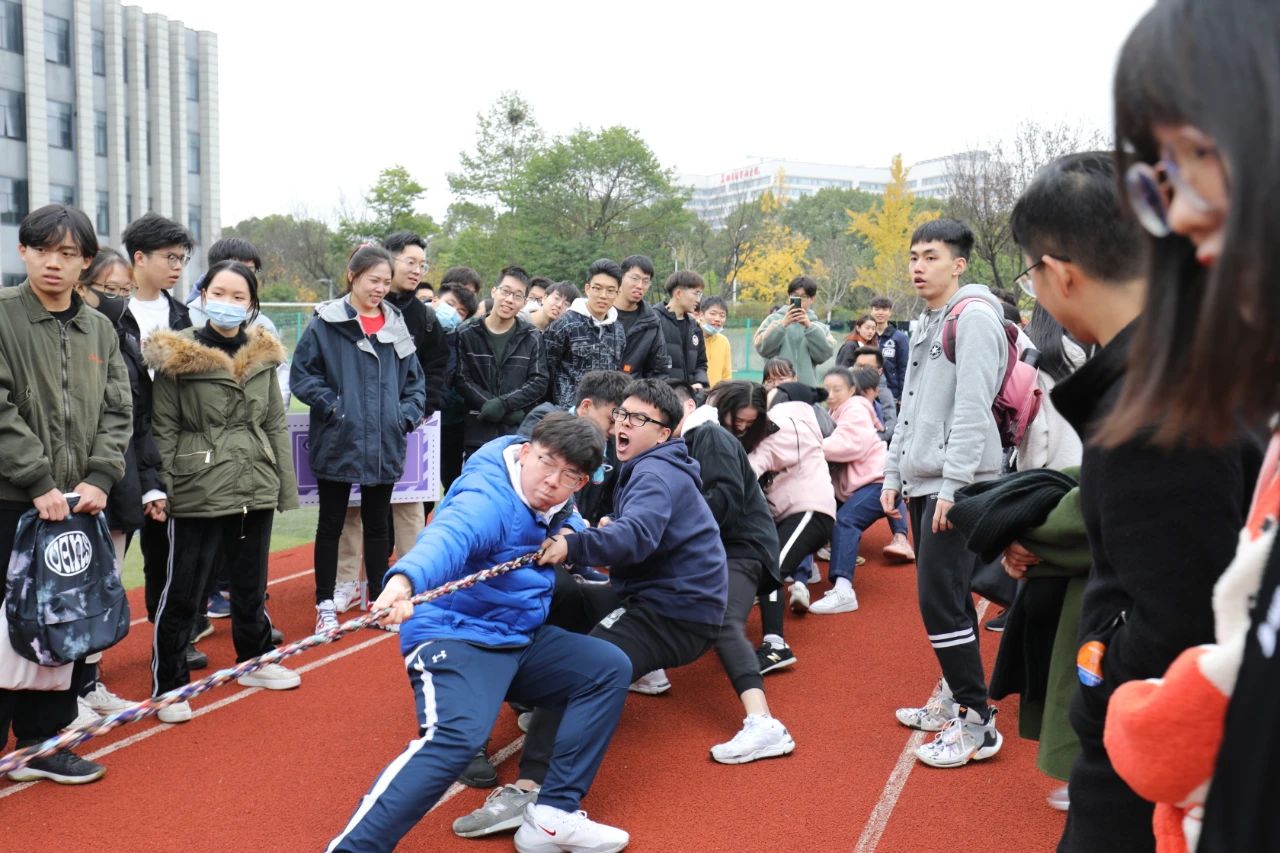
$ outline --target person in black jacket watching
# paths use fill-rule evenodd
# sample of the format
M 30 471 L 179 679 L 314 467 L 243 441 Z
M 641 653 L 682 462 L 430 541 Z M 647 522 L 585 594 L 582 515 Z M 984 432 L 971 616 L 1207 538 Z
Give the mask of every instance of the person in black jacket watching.
M 465 425 L 464 445 L 468 454 L 494 438 L 516 433 L 527 413 L 546 397 L 548 377 L 541 335 L 531 324 L 517 316 L 525 302 L 530 279 L 528 273 L 518 266 L 508 266 L 501 271 L 492 293 L 494 309 L 481 320 L 473 320 L 458 329 L 456 344 L 458 364 L 455 386 L 470 409 Z
M 620 370 L 636 378 L 660 378 L 667 377 L 671 361 L 655 310 L 644 301 L 654 274 L 653 263 L 647 256 L 633 254 L 622 261 L 623 277 L 614 305 L 618 313 L 618 319 L 627 334 Z
M 667 304 L 656 309 L 671 362 L 668 374 L 670 378 L 686 381 L 698 391 L 705 389 L 708 383 L 706 350 L 700 325 L 694 315 L 706 284 L 701 276 L 692 270 L 681 270 L 672 274 L 666 281 L 665 288 L 669 298 Z

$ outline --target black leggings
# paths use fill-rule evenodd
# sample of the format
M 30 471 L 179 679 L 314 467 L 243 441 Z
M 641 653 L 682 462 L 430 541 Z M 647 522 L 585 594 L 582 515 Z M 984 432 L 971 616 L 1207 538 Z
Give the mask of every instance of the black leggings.
M 745 635 L 745 624 L 753 605 L 765 569 L 759 560 L 730 557 L 728 561 L 728 597 L 725 617 L 716 640 L 715 649 L 736 693 L 740 695 L 750 689 L 763 689 L 763 684 L 759 662 L 752 645 Z
M 339 543 L 344 525 L 352 484 L 320 479 L 318 483 L 319 507 L 314 553 L 317 604 L 333 599 L 336 581 Z M 361 519 L 363 527 L 363 546 L 368 595 L 371 601 L 380 594 L 390 555 L 390 502 L 393 484 L 361 485 Z
M 812 511 L 786 516 L 776 523 L 780 549 L 780 575 L 784 580 L 793 576 L 798 565 L 808 556 L 820 549 L 830 538 L 834 528 L 834 519 L 830 516 Z M 782 589 L 760 596 L 762 633 L 783 636 L 783 616 Z

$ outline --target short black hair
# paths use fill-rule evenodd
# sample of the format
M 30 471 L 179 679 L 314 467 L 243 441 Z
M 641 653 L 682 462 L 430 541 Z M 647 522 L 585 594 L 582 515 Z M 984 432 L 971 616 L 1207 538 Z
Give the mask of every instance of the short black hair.
M 794 278 L 789 284 L 787 288 L 788 297 L 798 290 L 802 290 L 806 298 L 812 298 L 816 297 L 818 287 L 816 282 L 813 278 L 801 275 Z
M 882 378 L 879 372 L 873 368 L 862 366 L 846 371 L 852 381 L 851 384 L 857 394 L 863 394 L 870 389 L 878 389 Z
M 700 310 L 704 313 L 714 307 L 719 307 L 728 313 L 728 306 L 726 300 L 720 296 L 710 296 L 702 299 L 700 303 Z
M 442 283 L 436 294 L 437 298 L 447 294 L 452 294 L 462 305 L 467 315 L 461 319 L 465 320 L 476 314 L 479 304 L 477 297 L 464 282 L 448 282 Z
M 495 288 L 500 285 L 504 279 L 509 277 L 518 280 L 524 285 L 525 293 L 527 295 L 531 285 L 531 280 L 529 274 L 522 267 L 514 265 L 510 265 L 503 268 L 499 273 L 494 286 Z
M 676 289 L 705 289 L 705 282 L 701 275 L 690 269 L 674 271 L 667 279 L 664 285 L 664 289 L 668 295 L 672 295 Z
M 652 260 L 646 256 L 637 254 L 626 257 L 621 263 L 620 267 L 624 275 L 633 268 L 638 267 L 643 273 L 651 278 L 655 273 L 655 269 Z
M 73 206 L 62 204 L 48 204 L 28 213 L 21 222 L 19 230 L 19 243 L 23 246 L 35 249 L 47 249 L 58 245 L 64 236 L 70 237 L 78 246 L 84 258 L 92 258 L 100 251 L 95 228 L 84 212 Z
M 969 259 L 975 242 L 975 237 L 967 225 L 956 219 L 944 217 L 932 220 L 917 227 L 911 237 L 910 247 L 921 243 L 940 242 L 947 246 L 953 258 Z
M 858 347 L 853 353 L 854 364 L 860 356 L 867 355 L 871 355 L 875 356 L 878 366 L 883 368 L 884 364 L 884 357 L 883 353 L 879 348 L 866 346 Z
M 533 276 L 529 278 L 528 289 L 530 292 L 536 287 L 541 287 L 546 294 L 554 284 L 552 280 L 544 276 Z
M 455 266 L 446 270 L 441 279 L 441 293 L 444 289 L 444 285 L 451 284 L 458 284 L 470 286 L 474 291 L 478 291 L 482 285 L 481 277 L 474 269 L 464 266 Z
M 622 270 L 616 262 L 607 258 L 602 258 L 593 262 L 588 269 L 587 278 L 588 282 L 592 278 L 598 274 L 605 274 L 614 279 L 620 287 L 622 276 Z
M 879 296 L 872 299 L 869 307 L 873 309 L 883 308 L 891 310 L 894 306 L 893 301 L 889 298 L 885 296 Z
M 226 259 L 210 266 L 203 279 L 202 290 L 206 289 L 216 275 L 225 271 L 233 273 L 241 277 L 246 283 L 249 289 L 250 297 L 250 309 L 249 316 L 244 325 L 251 324 L 260 312 L 259 284 L 256 274 L 252 268 L 236 259 Z
M 577 418 L 565 412 L 552 412 L 537 423 L 532 431 L 531 442 L 540 445 L 561 458 L 569 465 L 588 475 L 596 471 L 603 462 L 604 448 L 604 437 L 596 426 L 587 419 Z
M 383 242 L 383 247 L 394 256 L 398 256 L 410 245 L 417 246 L 426 252 L 427 248 L 427 241 L 420 235 L 412 231 L 402 230 L 388 235 Z
M 1125 284 L 1143 274 L 1145 259 L 1145 239 L 1136 218 L 1127 214 L 1119 189 L 1113 155 L 1102 152 L 1081 152 L 1057 158 L 1039 171 L 1017 201 L 1011 214 L 1010 225 L 1014 240 L 1026 255 L 1037 261 L 1045 255 L 1058 255 L 1068 258 L 1088 274 L 1105 283 Z
M 663 426 L 673 430 L 681 420 L 683 408 L 675 393 L 663 379 L 647 378 L 632 381 L 625 389 L 624 400 L 633 396 L 658 410 L 664 421 Z
M 179 223 L 153 212 L 148 212 L 128 225 L 121 236 L 131 264 L 139 252 L 144 254 L 172 246 L 182 246 L 189 254 L 194 246 L 194 241 L 189 231 Z
M 627 388 L 633 379 L 622 371 L 600 370 L 585 372 L 577 384 L 575 404 L 579 405 L 588 398 L 598 405 L 619 406 L 625 398 Z
M 261 257 L 255 246 L 247 239 L 236 237 L 226 237 L 217 241 L 210 246 L 206 254 L 206 260 L 210 266 L 225 260 L 251 261 L 256 272 L 260 272 L 263 265 Z
M 546 290 L 545 296 L 549 296 L 553 294 L 558 294 L 571 303 L 575 300 L 581 297 L 581 293 L 577 286 L 572 283 L 567 281 L 552 283 Z
M 434 296 L 434 286 L 429 282 L 421 279 L 415 288 L 415 293 L 423 291 L 431 291 Z

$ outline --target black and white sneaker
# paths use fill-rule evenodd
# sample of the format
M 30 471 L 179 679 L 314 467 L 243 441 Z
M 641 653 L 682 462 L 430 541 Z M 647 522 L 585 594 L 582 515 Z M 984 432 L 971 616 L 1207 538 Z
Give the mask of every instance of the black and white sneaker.
M 78 756 L 69 749 L 64 748 L 50 756 L 34 760 L 24 767 L 11 771 L 7 774 L 9 779 L 20 782 L 46 779 L 62 784 L 86 784 L 97 780 L 105 774 L 106 767 Z M 33 745 L 39 741 L 19 743 L 19 748 Z
M 791 666 L 796 663 L 796 657 L 789 647 L 776 648 L 768 643 L 764 643 L 757 650 L 757 657 L 761 675 L 777 670 Z

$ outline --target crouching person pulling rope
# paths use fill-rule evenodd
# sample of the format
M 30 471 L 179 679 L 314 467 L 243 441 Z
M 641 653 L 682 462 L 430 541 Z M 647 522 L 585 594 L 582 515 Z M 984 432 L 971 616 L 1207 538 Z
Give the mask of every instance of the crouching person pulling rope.
M 547 775 L 536 798 L 520 818 L 514 846 L 522 853 L 555 853 L 568 850 L 619 851 L 630 841 L 627 832 L 589 820 L 578 807 L 596 773 L 621 714 L 631 676 L 631 662 L 615 645 L 546 625 L 554 584 L 553 567 L 531 567 L 455 593 L 441 602 L 413 605 L 412 594 L 540 547 L 546 537 L 586 527 L 569 500 L 603 461 L 604 436 L 587 420 L 556 413 L 539 422 L 530 439 L 503 437 L 486 444 L 472 456 L 413 549 L 390 569 L 374 609 L 390 608 L 384 622 L 402 625 L 399 637 L 418 714 L 419 735 L 377 778 L 346 825 L 329 846 L 328 851 L 390 851 L 443 794 L 485 742 L 505 699 L 564 711 Z

